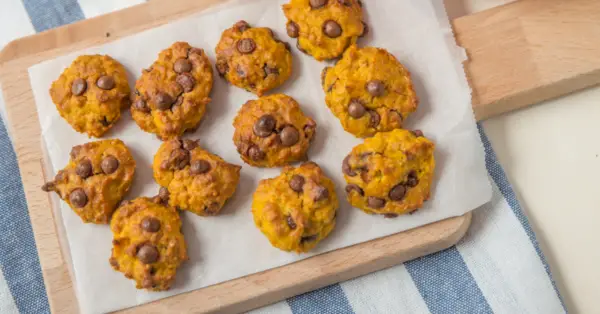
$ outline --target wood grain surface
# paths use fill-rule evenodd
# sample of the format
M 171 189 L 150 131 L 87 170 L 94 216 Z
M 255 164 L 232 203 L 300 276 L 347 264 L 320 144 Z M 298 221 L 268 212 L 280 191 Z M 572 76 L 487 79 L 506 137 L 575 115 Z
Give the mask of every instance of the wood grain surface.
M 600 2 L 593 0 L 524 0 L 511 4 L 453 21 L 459 43 L 466 48 L 471 61 L 465 64 L 473 91 L 475 116 L 481 119 L 580 89 L 600 82 L 600 32 L 597 21 L 600 11 Z M 54 313 L 77 313 L 78 309 L 74 286 L 70 276 L 68 252 L 63 252 L 50 197 L 39 189 L 44 181 L 40 129 L 27 71 L 28 66 L 77 50 L 104 43 L 169 22 L 177 18 L 197 12 L 222 2 L 218 0 L 189 1 L 183 0 L 157 0 L 106 15 L 65 26 L 11 42 L 0 54 L 0 77 L 7 107 L 9 122 L 8 126 L 13 137 L 34 233 L 51 308 Z M 454 244 L 464 235 L 471 221 L 471 213 L 466 215 L 310 258 L 296 263 L 122 311 L 128 313 L 171 312 L 238 312 L 262 306 L 291 296 L 398 264 L 405 261 L 446 248 Z

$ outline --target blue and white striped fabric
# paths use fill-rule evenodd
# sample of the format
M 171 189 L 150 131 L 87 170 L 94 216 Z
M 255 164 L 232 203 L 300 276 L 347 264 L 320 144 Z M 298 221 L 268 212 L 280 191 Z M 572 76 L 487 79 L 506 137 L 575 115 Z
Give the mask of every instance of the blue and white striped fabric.
M 492 202 L 475 211 L 472 225 L 465 238 L 456 247 L 372 274 L 288 299 L 288 300 L 251 312 L 256 313 L 456 313 L 564 313 L 566 310 L 553 282 L 550 271 L 533 232 L 497 159 L 484 132 L 480 127 L 481 136 L 485 146 L 487 168 L 494 183 L 494 196 Z M 49 308 L 40 267 L 14 151 L 4 121 L 0 120 L 0 262 L 0 313 L 49 313 Z M 105 13 L 138 3 L 143 0 L 0 0 L 0 48 L 12 39 Z M 4 110 L 4 104 L 0 96 L 0 107 Z

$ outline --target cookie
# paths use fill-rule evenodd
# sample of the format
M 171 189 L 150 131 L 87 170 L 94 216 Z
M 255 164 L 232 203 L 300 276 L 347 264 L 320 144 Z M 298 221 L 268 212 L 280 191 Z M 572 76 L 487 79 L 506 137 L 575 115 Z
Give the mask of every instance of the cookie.
M 321 241 L 328 236 L 335 226 L 338 201 L 333 182 L 325 176 L 320 167 L 312 162 L 307 162 L 297 168 L 286 166 L 278 177 L 260 181 L 258 187 L 253 196 L 252 211 L 255 224 L 268 239 L 273 246 L 285 251 L 291 251 L 299 253 L 306 252 L 312 249 Z
M 249 101 L 239 110 L 233 124 L 235 129 L 233 139 L 238 152 L 243 160 L 250 165 L 260 167 L 276 167 L 286 165 L 290 163 L 306 159 L 306 154 L 311 142 L 315 135 L 316 122 L 304 114 L 295 100 L 287 95 L 276 94 Z
M 435 145 L 431 141 L 424 137 L 421 131 L 409 131 L 397 129 L 390 132 L 377 133 L 374 137 L 366 139 L 363 144 L 354 147 L 352 151 L 342 162 L 342 169 L 347 185 L 345 189 L 349 203 L 369 214 L 381 214 L 391 217 L 413 212 L 419 209 L 430 196 L 430 190 L 435 167 L 434 152 Z
M 290 76 L 292 72 L 292 57 L 288 43 L 280 42 L 270 28 L 254 28 L 244 21 L 239 21 L 232 27 L 224 31 L 215 51 L 217 56 L 216 67 L 219 74 L 232 84 L 236 86 L 261 96 L 266 92 L 283 84 Z
M 147 132 L 156 134 L 162 140 L 172 139 L 180 136 L 187 131 L 194 131 L 199 125 L 205 113 L 207 104 L 211 101 L 209 97 L 213 84 L 213 75 L 211 63 L 202 49 L 194 48 L 185 42 L 177 42 L 160 53 L 157 61 L 148 69 L 142 71 L 142 76 L 137 80 L 134 101 L 131 107 L 131 115 L 140 128 Z
M 235 193 L 240 177 L 241 166 L 228 163 L 218 156 L 200 148 L 196 141 L 175 139 L 163 143 L 154 157 L 153 166 L 153 174 L 156 181 L 162 187 L 159 196 L 171 206 L 184 210 L 190 211 L 201 216 L 213 216 L 219 214 L 227 200 Z
M 85 223 L 107 224 L 110 220 L 111 216 L 131 186 L 136 167 L 136 163 L 129 150 L 121 140 L 113 139 L 93 142 L 73 147 L 70 153 L 70 160 L 67 166 L 58 172 L 53 181 L 45 183 L 42 187 L 45 192 L 55 191 Z
M 404 120 L 417 109 L 418 101 L 409 72 L 403 66 L 393 55 L 383 49 L 370 47 L 364 48 L 358 48 L 352 45 L 345 53 L 342 59 L 333 67 L 324 69 L 322 74 L 322 86 L 326 95 L 325 100 L 328 107 L 339 120 L 346 131 L 358 137 L 366 137 L 371 136 L 378 132 L 385 132 L 402 127 Z
M 104 55 L 84 55 L 76 58 L 69 67 L 65 69 L 58 79 L 51 84 L 50 95 L 60 115 L 79 133 L 85 133 L 90 137 L 101 137 L 121 118 L 121 110 L 129 106 L 130 102 L 130 89 L 124 67 L 118 62 L 109 56 Z
M 287 34 L 292 38 L 297 38 L 297 48 L 301 51 L 312 56 L 319 61 L 337 58 L 351 45 L 355 43 L 359 37 L 365 35 L 368 29 L 363 20 L 363 12 L 360 0 L 292 0 L 287 4 L 283 5 L 283 11 L 288 20 L 286 26 Z
M 182 223 L 176 208 L 166 206 L 149 198 L 141 197 L 122 205 L 115 213 L 111 222 L 111 230 L 113 234 L 113 244 L 112 253 L 109 262 L 114 270 L 124 273 L 125 277 L 135 280 L 137 289 L 146 289 L 154 291 L 161 291 L 168 290 L 175 278 L 176 272 L 181 263 L 188 259 L 184 237 L 181 231 Z

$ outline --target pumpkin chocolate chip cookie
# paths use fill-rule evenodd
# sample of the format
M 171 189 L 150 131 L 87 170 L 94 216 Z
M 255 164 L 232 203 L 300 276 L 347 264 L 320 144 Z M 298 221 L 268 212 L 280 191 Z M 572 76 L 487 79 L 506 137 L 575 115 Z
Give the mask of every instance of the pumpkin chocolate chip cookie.
M 297 48 L 301 51 L 310 55 L 320 61 L 339 57 L 348 47 L 356 42 L 358 37 L 365 35 L 368 29 L 363 20 L 362 3 L 358 0 L 292 0 L 287 4 L 283 5 L 283 11 L 288 20 L 286 27 L 287 33 L 291 38 L 297 38 Z
M 241 166 L 228 163 L 218 156 L 200 148 L 196 141 L 175 139 L 163 143 L 154 157 L 153 168 L 154 177 L 158 184 L 162 186 L 159 195 L 165 203 L 183 210 L 187 210 L 202 216 L 213 216 L 219 214 L 227 200 L 235 193 L 240 176 Z
M 383 132 L 402 127 L 404 120 L 417 109 L 418 102 L 409 73 L 395 57 L 384 49 L 370 47 L 364 48 L 358 48 L 352 45 L 345 53 L 342 59 L 333 67 L 324 69 L 322 73 L 322 86 L 326 94 L 325 101 L 332 112 L 340 121 L 346 131 L 358 137 L 366 137 L 371 136 L 378 132 Z
M 196 129 L 205 113 L 207 105 L 210 101 L 209 95 L 213 85 L 213 75 L 211 63 L 202 49 L 194 48 L 184 42 L 177 42 L 161 52 L 157 61 L 148 69 L 142 71 L 142 75 L 136 83 L 135 99 L 131 107 L 131 112 L 134 120 L 144 131 L 156 134 L 162 140 L 172 139 L 182 135 L 185 131 L 192 131 Z
M 215 50 L 217 55 L 216 67 L 219 74 L 232 84 L 261 96 L 266 92 L 281 85 L 290 77 L 292 70 L 292 56 L 289 50 L 289 45 L 277 39 L 270 28 L 254 28 L 244 21 L 239 21 L 232 27 L 224 31 L 220 40 Z
M 431 141 L 424 137 L 421 131 L 409 131 L 397 129 L 390 132 L 377 133 L 374 137 L 366 139 L 363 144 L 354 147 L 351 153 L 343 160 L 342 169 L 347 184 L 346 188 L 347 198 L 351 205 L 360 209 L 369 214 L 382 214 L 389 217 L 413 212 L 419 209 L 430 196 L 430 191 L 435 165 L 434 154 L 434 145 Z
M 120 119 L 121 110 L 130 105 L 130 89 L 124 67 L 118 62 L 109 56 L 95 55 L 84 55 L 75 59 L 69 67 L 65 69 L 58 79 L 54 81 L 50 89 L 50 95 L 60 114 L 77 132 L 84 133 L 91 137 L 101 137 Z
M 137 288 L 158 291 L 168 290 L 175 278 L 176 271 L 180 264 L 188 259 L 184 237 L 181 231 L 182 224 L 177 210 L 147 198 L 143 197 L 125 203 L 117 209 L 111 221 L 111 230 L 113 234 L 113 245 L 112 254 L 109 261 L 114 270 L 124 273 L 127 278 L 135 280 Z
M 298 253 L 307 252 L 313 248 L 322 240 L 327 237 L 334 228 L 338 201 L 333 182 L 324 175 L 320 167 L 311 161 L 296 168 L 286 166 L 279 177 L 260 181 L 259 185 L 253 197 L 252 210 L 255 224 L 269 240 L 273 246 L 285 251 L 293 251 Z
M 53 181 L 45 183 L 42 188 L 46 192 L 54 191 L 62 198 L 85 223 L 108 224 L 112 214 L 131 186 L 135 170 L 136 164 L 129 150 L 121 140 L 114 139 L 87 143 L 83 145 L 73 147 L 70 154 L 70 160 L 67 166 L 58 172 Z
M 233 140 L 242 159 L 250 165 L 260 167 L 273 167 L 282 166 L 294 162 L 306 159 L 306 153 L 315 134 L 316 124 L 312 119 L 304 115 L 297 102 L 291 97 L 281 94 L 276 94 L 249 101 L 243 105 L 235 119 L 233 125 L 235 129 Z

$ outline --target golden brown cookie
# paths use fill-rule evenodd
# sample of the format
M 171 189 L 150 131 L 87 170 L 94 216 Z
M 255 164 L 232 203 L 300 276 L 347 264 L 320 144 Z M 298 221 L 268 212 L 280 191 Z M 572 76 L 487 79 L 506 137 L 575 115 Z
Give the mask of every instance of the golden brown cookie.
M 212 89 L 213 83 L 212 65 L 202 49 L 194 48 L 185 42 L 177 42 L 161 52 L 157 61 L 148 69 L 142 71 L 142 75 L 136 83 L 135 99 L 131 107 L 131 112 L 134 120 L 144 131 L 156 134 L 162 140 L 172 139 L 182 135 L 185 131 L 192 131 L 196 129 L 205 113 L 207 105 L 210 101 L 209 95 Z
M 306 159 L 306 153 L 315 134 L 316 124 L 312 119 L 304 115 L 297 102 L 289 96 L 281 94 L 276 94 L 249 101 L 243 105 L 233 123 L 235 130 L 233 140 L 242 159 L 250 165 L 260 167 L 275 167 Z
M 135 170 L 136 164 L 129 150 L 121 140 L 115 139 L 92 142 L 73 147 L 70 154 L 70 160 L 67 166 L 58 172 L 53 181 L 48 182 L 41 188 L 47 192 L 54 191 L 62 198 L 85 223 L 108 224 L 112 214 L 131 186 Z
M 111 221 L 111 230 L 113 234 L 113 247 L 111 257 L 109 261 L 114 270 L 124 273 L 125 277 L 136 281 L 136 288 L 157 291 L 168 290 L 175 278 L 176 271 L 180 264 L 188 259 L 184 237 L 181 231 L 182 224 L 176 208 L 166 206 L 159 202 L 154 201 L 148 198 L 142 197 L 126 203 L 117 209 Z
M 121 110 L 130 105 L 130 89 L 124 67 L 118 62 L 109 56 L 95 55 L 84 55 L 75 59 L 69 67 L 65 69 L 58 79 L 54 81 L 50 89 L 50 95 L 60 114 L 77 132 L 84 133 L 91 137 L 101 137 L 120 119 Z
M 232 27 L 224 31 L 215 51 L 217 56 L 216 67 L 219 74 L 232 84 L 261 96 L 266 92 L 281 85 L 290 77 L 292 70 L 292 57 L 288 44 L 280 41 L 269 28 L 252 28 L 246 21 L 239 21 Z
M 366 139 L 363 144 L 354 147 L 352 151 L 343 161 L 342 168 L 347 183 L 346 190 L 348 200 L 352 206 L 359 208 L 370 214 L 383 214 L 390 217 L 413 212 L 422 207 L 424 201 L 428 200 L 430 196 L 430 189 L 435 168 L 434 151 L 435 146 L 431 141 L 424 137 L 421 131 L 409 131 L 397 129 L 390 132 L 377 133 L 374 137 Z
M 288 35 L 292 38 L 297 38 L 297 48 L 301 51 L 310 55 L 320 61 L 339 57 L 348 47 L 356 42 L 358 37 L 364 36 L 369 29 L 363 21 L 362 5 L 360 0 L 292 0 L 287 4 L 283 5 L 283 11 L 288 20 L 286 27 Z
M 341 60 L 333 67 L 324 69 L 322 76 L 322 85 L 326 94 L 325 101 L 332 112 L 340 121 L 344 129 L 358 137 L 366 137 L 371 136 L 378 132 L 385 132 L 402 127 L 404 120 L 417 109 L 418 102 L 409 73 L 395 57 L 384 49 L 370 47 L 364 48 L 358 48 L 352 45 L 346 52 Z
M 227 200 L 234 194 L 239 181 L 241 167 L 227 162 L 218 156 L 200 148 L 196 141 L 175 139 L 163 143 L 154 157 L 153 168 L 154 177 L 158 184 L 162 186 L 159 196 L 171 206 L 190 211 L 200 216 L 213 216 L 219 214 Z
M 307 162 L 297 168 L 288 166 L 284 168 L 280 176 L 271 179 L 261 180 L 253 198 L 252 209 L 255 224 L 269 240 L 273 246 L 285 251 L 293 251 L 298 253 L 307 252 L 313 248 L 322 240 L 327 237 L 334 228 L 338 201 L 333 182 L 325 176 L 320 167 L 312 162 Z

